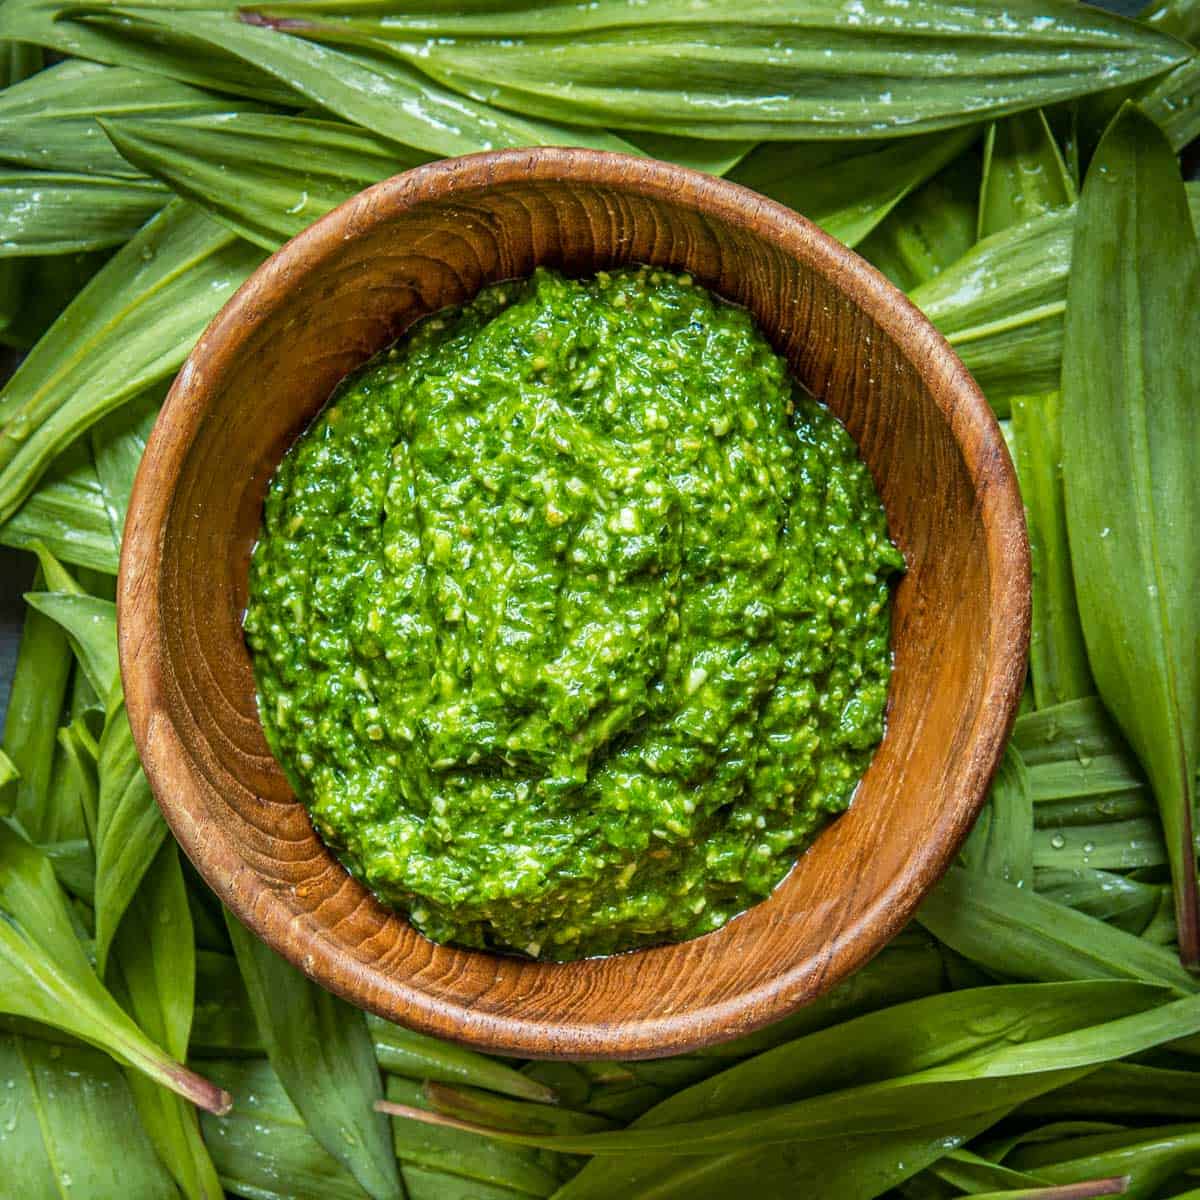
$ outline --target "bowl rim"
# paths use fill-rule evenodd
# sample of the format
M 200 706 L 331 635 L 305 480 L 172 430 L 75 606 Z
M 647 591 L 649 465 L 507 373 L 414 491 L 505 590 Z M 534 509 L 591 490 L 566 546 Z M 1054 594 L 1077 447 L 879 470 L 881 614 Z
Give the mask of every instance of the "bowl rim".
M 379 1012 L 385 1004 L 401 1022 L 425 1033 L 500 1053 L 545 1058 L 647 1058 L 684 1052 L 740 1036 L 778 1020 L 863 965 L 908 923 L 920 900 L 948 868 L 981 809 L 1010 733 L 1025 678 L 1031 615 L 1030 559 L 1024 511 L 1007 448 L 995 416 L 970 373 L 928 319 L 876 269 L 799 213 L 728 180 L 653 159 L 599 150 L 541 147 L 485 152 L 428 163 L 370 186 L 316 221 L 260 264 L 212 320 L 176 376 L 139 466 L 129 505 L 117 585 L 118 633 L 121 670 L 133 736 L 158 804 L 177 840 L 225 905 L 251 930 L 313 979 L 360 1007 Z M 533 180 L 599 185 L 688 208 L 737 228 L 748 229 L 825 273 L 892 341 L 920 378 L 949 425 L 980 510 L 989 576 L 988 610 L 992 626 L 965 772 L 971 793 L 936 846 L 923 846 L 840 934 L 821 962 L 814 985 L 812 956 L 784 964 L 764 983 L 705 1006 L 608 1023 L 571 1017 L 559 1024 L 474 1009 L 468 997 L 455 1005 L 424 990 L 407 975 L 389 975 L 383 997 L 379 971 L 347 952 L 322 926 L 307 924 L 303 953 L 296 938 L 279 938 L 267 914 L 285 926 L 299 922 L 270 887 L 253 887 L 259 878 L 241 856 L 205 840 L 204 827 L 192 814 L 204 801 L 192 759 L 157 699 L 162 686 L 160 598 L 164 532 L 174 492 L 156 485 L 164 470 L 173 481 L 184 466 L 202 411 L 194 390 L 227 370 L 273 302 L 268 298 L 305 262 L 304 271 L 318 270 L 342 242 L 391 217 L 427 202 L 449 200 L 457 191 Z

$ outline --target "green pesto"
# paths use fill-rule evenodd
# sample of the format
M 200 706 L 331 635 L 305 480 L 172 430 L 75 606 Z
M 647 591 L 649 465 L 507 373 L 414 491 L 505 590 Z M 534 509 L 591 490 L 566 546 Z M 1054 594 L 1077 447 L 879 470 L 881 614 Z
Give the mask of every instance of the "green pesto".
M 267 736 L 322 833 L 356 875 L 432 939 L 563 960 L 685 938 L 713 930 L 770 893 L 823 823 L 846 807 L 882 733 L 889 673 L 889 577 L 902 566 L 871 479 L 844 427 L 797 386 L 746 312 L 724 304 L 686 278 L 639 267 L 578 282 L 542 269 L 530 280 L 491 286 L 469 304 L 420 322 L 397 347 L 345 381 L 286 457 L 268 492 L 262 536 L 253 556 L 247 624 Z

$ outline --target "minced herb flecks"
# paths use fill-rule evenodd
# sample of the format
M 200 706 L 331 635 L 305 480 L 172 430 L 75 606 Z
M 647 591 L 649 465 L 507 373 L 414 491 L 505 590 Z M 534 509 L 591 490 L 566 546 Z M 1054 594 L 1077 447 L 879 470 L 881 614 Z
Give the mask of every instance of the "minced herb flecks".
M 267 496 L 263 533 L 253 556 L 247 623 L 267 737 L 323 836 L 362 881 L 433 939 L 563 960 L 685 938 L 713 930 L 770 893 L 829 816 L 845 809 L 882 733 L 889 673 L 889 577 L 902 567 L 872 481 L 844 427 L 798 387 L 746 312 L 723 303 L 685 277 L 640 267 L 573 281 L 543 269 L 530 280 L 490 286 L 470 303 L 419 322 L 395 348 L 346 380 L 284 460 Z

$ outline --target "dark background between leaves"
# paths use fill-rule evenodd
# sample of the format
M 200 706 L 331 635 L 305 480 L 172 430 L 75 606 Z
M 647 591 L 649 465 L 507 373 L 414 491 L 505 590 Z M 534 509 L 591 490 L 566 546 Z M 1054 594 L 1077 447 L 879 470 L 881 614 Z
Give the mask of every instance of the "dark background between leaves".
M 15 661 L 23 616 L 21 596 L 29 587 L 33 576 L 34 560 L 31 555 L 0 547 L 0 727 L 7 709 L 9 687 Z M 1144 0 L 1102 0 L 1101 6 L 1120 13 L 1132 14 L 1144 7 Z M 1200 178 L 1200 142 L 1196 142 L 1185 153 L 1185 171 L 1189 178 Z M 0 348 L 0 379 L 6 378 L 16 364 L 16 358 Z

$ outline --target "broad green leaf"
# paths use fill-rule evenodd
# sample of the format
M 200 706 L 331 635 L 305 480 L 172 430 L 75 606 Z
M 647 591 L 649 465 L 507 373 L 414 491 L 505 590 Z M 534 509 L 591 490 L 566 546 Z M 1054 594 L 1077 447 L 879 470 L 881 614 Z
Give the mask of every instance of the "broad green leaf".
M 110 693 L 103 732 L 100 738 L 98 764 L 100 786 L 95 839 L 97 865 L 95 954 L 98 972 L 104 976 L 110 947 L 123 916 L 168 832 L 140 763 L 119 686 Z
M 108 250 L 87 253 L 54 255 L 30 259 L 4 259 L 0 266 L 0 344 L 23 350 L 30 350 L 71 301 L 111 256 Z M 16 306 L 9 309 L 5 288 L 14 287 L 11 298 Z
M 83 289 L 20 367 L 0 394 L 0 523 L 10 518 L 61 450 L 100 418 L 172 375 L 216 311 L 262 259 L 262 251 L 234 238 L 227 230 L 184 202 L 174 202 L 147 224 Z
M 859 253 L 879 269 L 901 289 L 910 290 L 938 274 L 961 258 L 975 243 L 981 175 L 980 157 L 973 151 L 961 156 L 906 198 L 856 247 Z
M 115 541 L 96 469 L 84 446 L 71 447 L 52 465 L 35 489 L 11 518 L 0 529 L 0 543 L 22 549 L 32 549 L 34 543 L 42 543 L 58 560 L 116 575 L 119 546 Z
M 1021 1147 L 1007 1160 L 1017 1166 L 1033 1170 L 1050 1181 L 1064 1185 L 1104 1176 L 1128 1176 L 1131 1184 L 1123 1194 L 1135 1200 L 1149 1200 L 1173 1177 L 1200 1160 L 1200 1125 L 1181 1124 L 1076 1137 Z
M 1200 255 L 1174 153 L 1156 126 L 1132 106 L 1124 108 L 1097 150 L 1081 198 L 1075 236 L 1063 355 L 1063 464 L 1068 532 L 1083 630 L 1096 687 L 1147 771 L 1159 806 L 1175 887 L 1181 954 L 1186 962 L 1200 965 L 1200 898 L 1197 893 L 1193 817 L 1200 736 L 1200 614 L 1190 593 L 1200 572 L 1200 472 L 1196 471 L 1193 401 L 1200 388 L 1200 362 L 1193 349 L 1200 336 Z
M 202 1130 L 222 1183 L 231 1193 L 256 1200 L 367 1200 L 367 1195 L 346 1168 L 317 1143 L 266 1058 L 204 1062 L 203 1070 L 237 1097 L 233 1109 L 221 1117 L 201 1113 Z
M 161 404 L 161 397 L 150 393 L 102 418 L 91 429 L 91 443 L 98 480 L 114 544 L 120 546 L 133 482 Z
M 12 811 L 25 828 L 40 834 L 38 812 L 50 785 L 54 762 L 56 731 L 65 699 L 72 663 L 71 649 L 63 631 L 54 621 L 32 608 L 28 607 L 13 675 L 4 730 L 3 749 L 21 776 L 13 793 L 1 797 L 0 810 Z M 41 582 L 40 571 L 34 585 Z
M 378 1063 L 385 1071 L 412 1079 L 466 1085 L 530 1101 L 554 1102 L 556 1096 L 552 1089 L 489 1057 L 444 1041 L 417 1033 L 368 1013 L 366 1018 Z
M 620 0 L 598 0 L 594 4 L 509 2 L 463 13 L 440 5 L 406 6 L 403 12 L 357 5 L 349 17 L 339 2 L 326 9 L 318 2 L 273 6 L 289 33 L 383 49 L 460 92 L 515 111 L 578 124 L 722 138 L 842 138 L 917 133 L 969 123 L 1157 75 L 1187 58 L 1188 50 L 1164 34 L 1061 0 L 1016 5 L 992 0 L 961 7 L 936 0 L 910 0 L 900 10 L 882 0 L 863 0 L 851 6 L 828 0 L 789 5 L 718 0 L 699 8 L 683 0 L 659 0 L 631 7 Z
M 1200 986 L 1169 951 L 1112 927 L 1099 920 L 1002 881 L 953 868 L 922 904 L 917 919 L 937 938 L 973 962 L 1009 977 L 1046 981 L 1074 979 L 1136 979 L 1169 987 L 1180 993 L 1193 993 Z
M 433 156 L 450 156 L 509 146 L 550 145 L 578 145 L 629 152 L 633 146 L 614 135 L 593 130 L 573 130 L 541 120 L 516 116 L 449 91 L 403 63 L 366 54 L 352 54 L 287 36 L 239 20 L 235 12 L 199 12 L 170 7 L 104 7 L 107 12 L 148 32 L 167 29 L 239 58 L 268 73 L 325 110 L 384 137 Z
M 31 607 L 58 623 L 67 635 L 79 663 L 95 690 L 102 695 L 111 691 L 119 677 L 117 654 L 115 604 L 92 596 L 58 592 L 34 592 L 26 594 L 26 601 Z
M 776 142 L 762 144 L 730 172 L 730 178 L 796 210 L 848 245 L 854 246 L 870 233 L 905 197 L 963 152 L 978 136 L 978 127 L 968 126 L 948 134 L 940 133 L 899 140 L 839 144 Z
M 431 1170 L 409 1164 L 402 1164 L 402 1175 L 409 1200 L 514 1200 L 523 1194 L 509 1189 L 481 1183 L 475 1180 L 469 1180 L 443 1172 Z
M 150 117 L 159 119 L 227 111 L 232 101 L 151 72 L 115 67 L 69 59 L 0 94 L 0 158 L 28 167 L 54 171 L 126 177 L 139 173 L 114 150 L 97 123 L 98 118 Z M 247 106 L 244 101 L 236 106 L 243 111 Z
M 254 1016 L 272 1065 L 314 1137 L 325 1150 L 345 1166 L 372 1197 L 381 1200 L 403 1194 L 386 1120 L 373 1111 L 373 1103 L 383 1095 L 382 1084 L 364 1014 L 307 979 L 227 913 L 227 925 Z
M 0 89 L 6 89 L 43 69 L 44 57 L 40 48 L 13 41 L 0 42 Z
M 1113 1062 L 1072 1084 L 1042 1096 L 1022 1108 L 1022 1115 L 1045 1117 L 1085 1117 L 1090 1119 L 1129 1120 L 1144 1122 L 1155 1118 L 1200 1119 L 1200 1072 L 1166 1069 L 1133 1063 Z
M 1128 770 L 1136 770 L 1136 764 L 1125 741 L 1100 700 L 1094 696 L 1087 696 L 1018 717 L 1013 727 L 1013 741 L 1031 771 L 1072 762 L 1088 770 L 1095 760 L 1119 758 L 1128 763 Z
M 182 1067 L 142 1033 L 97 979 L 76 936 L 63 895 L 46 858 L 7 824 L 0 822 L 0 1008 L 9 1014 L 49 1024 L 107 1051 L 122 1064 L 135 1068 L 194 1103 L 218 1112 L 229 1106 L 228 1094 Z
M 612 1129 L 615 1123 L 609 1119 L 590 1113 L 576 1111 L 553 1104 L 524 1101 L 474 1088 L 440 1083 L 426 1083 L 421 1092 L 433 1111 L 465 1120 L 529 1132 L 564 1133 L 581 1133 Z
M 724 141 L 681 137 L 648 133 L 637 133 L 629 139 L 632 145 L 651 157 L 674 163 L 717 176 L 725 176 L 737 166 L 753 149 L 756 143 L 748 139 Z
M 1057 211 L 985 239 L 940 275 L 911 290 L 910 297 L 937 325 L 982 386 L 995 411 L 1006 416 L 1012 397 L 1058 390 L 1062 377 L 1063 322 L 1076 210 Z M 1200 225 L 1200 182 L 1186 185 L 1193 226 Z
M 269 114 L 233 114 L 220 117 L 200 117 L 166 121 L 140 119 L 107 121 L 103 125 L 114 144 L 129 161 L 166 182 L 175 192 L 201 205 L 238 234 L 271 251 L 361 189 L 428 160 L 428 156 L 341 122 Z
M 974 375 L 997 413 L 1007 417 L 1010 397 L 1054 390 L 1058 385 L 1061 366 L 1062 324 L 1070 260 L 1074 208 L 1051 213 L 985 238 L 955 264 L 910 292 L 910 298 L 939 328 Z
M 748 1057 L 776 1047 L 785 1042 L 867 1013 L 936 993 L 945 987 L 942 959 L 936 945 L 920 931 L 913 928 L 891 943 L 873 959 L 818 999 L 807 1004 L 783 1020 L 742 1038 L 709 1047 L 699 1052 L 703 1056 L 734 1059 Z
M 970 869 L 1011 883 L 1018 887 L 1027 887 L 1032 884 L 1035 859 L 1035 846 L 1032 791 L 1028 771 L 1018 751 L 1010 745 L 1006 750 L 992 785 L 989 802 L 963 850 L 963 859 Z
M 1 1035 L 0 1048 L 0 1160 L 3 1164 L 3 1185 L 7 1195 L 35 1200 L 45 1198 L 113 1196 L 129 1200 L 170 1200 L 177 1195 L 170 1177 L 159 1161 L 138 1120 L 126 1083 L 115 1064 L 89 1046 L 55 1044 L 32 1037 Z
M 299 107 L 304 100 L 265 72 L 218 49 L 162 28 L 152 34 L 127 22 L 100 23 L 68 20 L 66 14 L 77 10 L 79 5 L 61 0 L 7 0 L 0 8 L 0 38 L 9 38 L 47 48 L 65 56 L 131 68 L 216 91 L 290 107 Z M 214 0 L 197 0 L 196 7 L 207 9 L 214 7 Z
M 1087 659 L 1077 604 L 1069 550 L 1062 477 L 1061 399 L 1057 391 L 1038 396 L 1013 397 L 1012 417 L 1017 447 L 1017 463 L 1028 528 L 1033 574 L 1033 609 L 1030 652 L 1032 683 L 1038 709 L 1092 694 L 1095 689 Z
M 1057 208 L 1068 207 L 1076 200 L 1075 187 L 1044 114 L 1038 109 L 1006 118 L 989 126 L 984 140 L 983 163 L 983 184 L 980 201 L 978 237 L 982 238 L 1033 219 Z
M 113 992 L 146 1035 L 178 1061 L 186 1058 L 194 1004 L 195 956 L 192 927 L 176 843 L 168 838 L 161 846 L 127 908 L 114 939 L 109 965 L 109 977 Z M 195 1107 L 132 1070 L 128 1080 L 141 1121 L 186 1200 L 223 1200 L 223 1191 L 202 1138 Z
M 538 1135 L 488 1128 L 489 1136 L 518 1144 L 576 1153 L 624 1155 L 645 1151 L 682 1156 L 739 1151 L 758 1146 L 900 1131 L 925 1126 L 939 1114 L 968 1116 L 1029 1099 L 1115 1057 L 1131 1055 L 1200 1029 L 1200 995 L 1160 1005 L 1154 1003 L 1155 988 L 1104 985 L 1090 995 L 1099 1006 L 1089 1014 L 1084 992 L 1077 992 L 1068 1009 L 1058 988 L 1043 989 L 1041 998 L 1031 998 L 1023 1029 L 992 1013 L 985 1023 L 992 1036 L 979 1049 L 922 1070 L 771 1107 L 757 1106 L 752 1123 L 739 1113 L 668 1124 L 644 1124 L 625 1130 L 590 1134 Z M 937 997 L 916 1003 L 933 1007 L 946 998 Z M 466 1124 L 438 1117 L 438 1121 L 463 1129 Z M 896 1030 L 894 1041 L 908 1041 Z M 997 993 L 1003 989 L 975 989 Z
M 162 208 L 170 196 L 158 181 L 126 179 L 0 167 L 0 258 L 48 255 L 105 249 L 128 241 L 148 219 Z
M 952 1151 L 929 1168 L 930 1174 L 958 1189 L 970 1195 L 993 1193 L 1009 1194 L 1016 1189 L 1025 1189 L 1043 1186 L 1045 1182 L 1036 1176 L 1014 1170 L 969 1151 L 960 1149 Z
M 1035 887 L 1037 892 L 1058 904 L 1072 908 L 1134 934 L 1140 934 L 1153 916 L 1159 904 L 1162 889 L 1157 885 L 1138 882 L 1126 876 L 1089 868 L 1043 868 L 1035 871 Z
M 1037 830 L 1034 840 L 1034 861 L 1037 866 L 1067 869 L 1089 867 L 1105 870 L 1127 870 L 1166 865 L 1168 858 L 1159 820 L 1153 818 L 1135 818 L 1096 825 L 1081 825 Z
M 1200 0 L 1151 0 L 1148 6 L 1138 14 L 1138 19 L 1185 41 L 1194 42 L 1200 39 Z
M 67 892 L 90 905 L 94 896 L 95 874 L 95 861 L 90 842 L 85 839 L 39 843 L 38 847 L 49 861 L 59 882 Z
M 561 1181 L 558 1158 L 541 1154 L 537 1147 L 508 1144 L 496 1139 L 478 1136 L 475 1131 L 409 1120 L 392 1121 L 395 1149 L 401 1161 L 451 1173 L 487 1185 L 508 1188 L 525 1196 L 548 1197 L 556 1192 Z M 420 1085 L 410 1080 L 389 1075 L 386 1089 L 388 1102 L 425 1112 L 433 1112 L 433 1106 Z M 556 1135 L 529 1134 L 534 1139 Z

